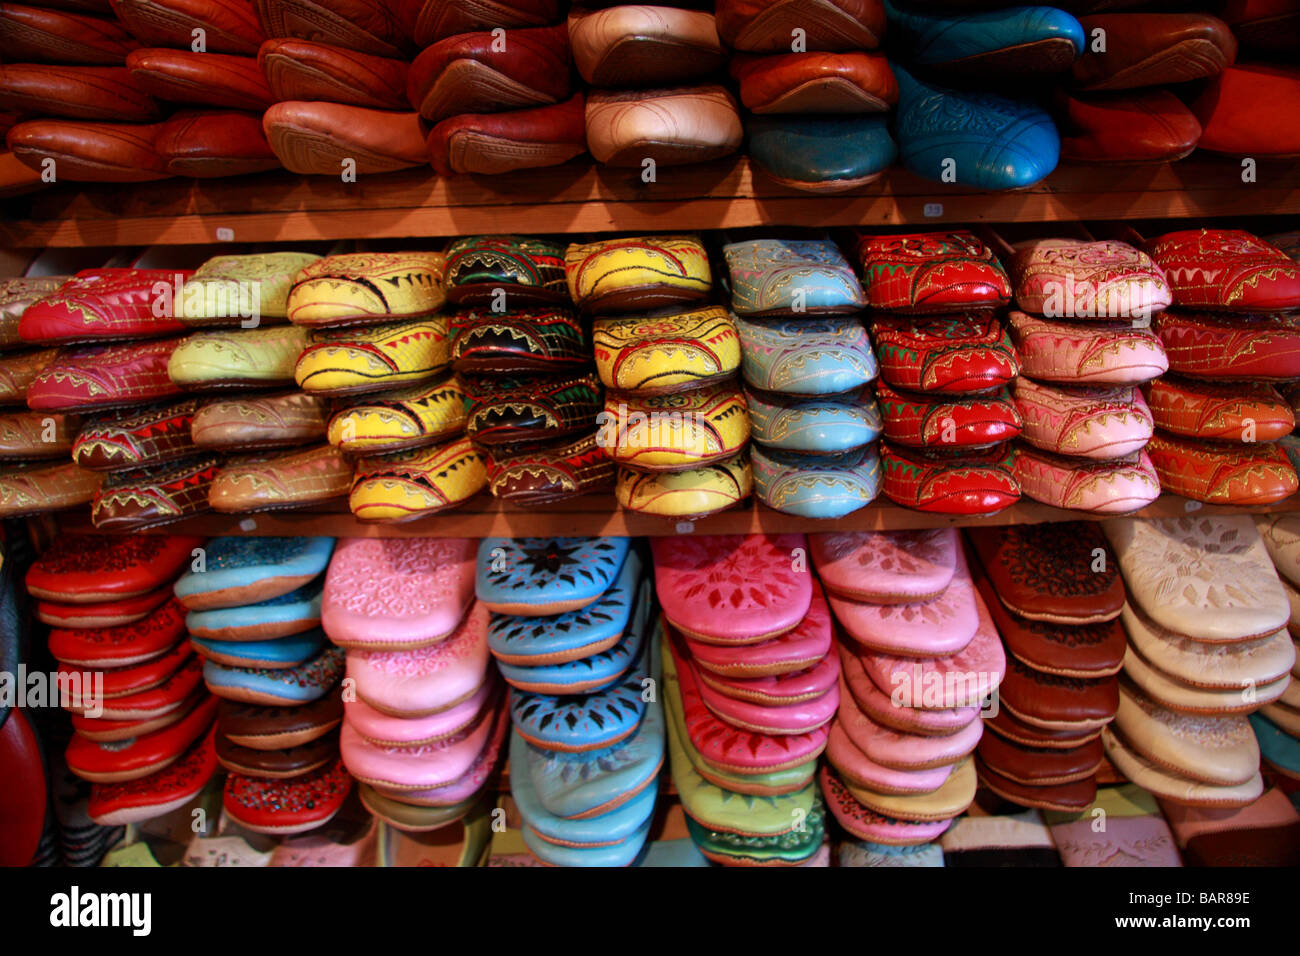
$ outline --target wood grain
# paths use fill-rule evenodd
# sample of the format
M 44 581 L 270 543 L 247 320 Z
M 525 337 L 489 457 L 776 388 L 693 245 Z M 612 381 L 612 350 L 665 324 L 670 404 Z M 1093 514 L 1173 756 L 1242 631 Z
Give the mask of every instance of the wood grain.
M 205 243 L 222 237 L 238 242 L 437 237 L 501 231 L 504 221 L 512 232 L 537 234 L 735 228 L 758 225 L 817 226 L 882 226 L 917 223 L 1119 220 L 1300 213 L 1300 162 L 1260 163 L 1255 183 L 1243 184 L 1237 160 L 1198 154 L 1176 164 L 1119 167 L 1063 166 L 1040 184 L 1019 192 L 989 193 L 936 184 L 897 168 L 860 190 L 829 196 L 797 192 L 768 180 L 743 157 L 692 166 L 659 168 L 656 183 L 642 183 L 639 171 L 595 166 L 587 158 L 520 176 L 438 178 L 427 168 L 363 177 L 349 185 L 330 177 L 305 177 L 283 172 L 205 181 L 174 179 L 140 186 L 63 184 L 11 203 L 0 229 L 0 242 L 13 247 Z
M 740 534 L 912 529 L 952 526 L 1001 525 L 1079 520 L 1104 520 L 1102 516 L 1059 509 L 1025 500 L 993 516 L 973 518 L 930 514 L 879 501 L 836 521 L 820 521 L 783 514 L 755 502 L 700 520 L 683 522 L 626 512 L 609 496 L 595 495 L 561 501 L 545 507 L 512 505 L 481 495 L 451 512 L 401 524 L 371 524 L 359 522 L 349 513 L 343 499 L 309 511 L 284 511 L 245 515 L 220 515 L 212 513 L 152 529 L 156 533 L 185 533 L 205 535 L 315 535 L 341 537 L 403 537 L 662 536 L 680 534 Z M 1192 513 L 1210 515 L 1300 511 L 1300 494 L 1276 505 L 1248 508 L 1206 506 L 1167 494 L 1136 516 L 1148 518 L 1168 518 Z M 63 530 L 91 531 L 88 512 L 69 512 L 58 519 Z

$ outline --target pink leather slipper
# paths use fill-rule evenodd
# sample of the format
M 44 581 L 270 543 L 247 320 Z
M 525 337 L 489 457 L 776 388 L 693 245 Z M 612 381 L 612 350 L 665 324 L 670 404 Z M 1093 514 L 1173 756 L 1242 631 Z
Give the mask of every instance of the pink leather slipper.
M 476 601 L 452 635 L 440 643 L 403 651 L 371 651 L 351 650 L 347 652 L 346 676 L 355 680 L 356 697 L 383 713 L 405 717 L 428 716 L 460 704 L 475 694 L 484 683 L 490 658 L 486 636 L 489 613 L 484 605 Z
M 832 623 L 830 611 L 820 585 L 814 579 L 812 597 L 808 611 L 796 627 L 777 637 L 757 643 L 732 645 L 712 644 L 685 637 L 684 641 L 701 671 L 729 678 L 746 679 L 794 673 L 812 667 L 832 653 Z
M 794 629 L 808 612 L 812 595 L 812 573 L 808 561 L 808 539 L 802 534 L 652 537 L 657 592 L 665 617 L 684 635 L 706 642 L 722 644 L 752 644 L 775 637 Z
M 832 594 L 829 598 L 831 609 L 847 634 L 868 651 L 907 657 L 927 658 L 950 656 L 961 652 L 974 637 L 978 621 L 975 592 L 966 558 L 958 549 L 954 574 L 946 589 L 937 597 L 922 603 L 890 604 L 883 605 L 849 600 Z
M 921 659 L 866 652 L 860 657 L 864 670 L 878 688 L 905 706 L 929 710 L 939 710 L 980 705 L 982 701 L 998 687 L 1006 672 L 1006 658 L 1001 640 L 986 608 L 977 596 L 978 625 L 975 635 L 963 651 L 947 657 Z
M 959 538 L 955 528 L 887 532 L 842 532 L 810 535 L 811 552 L 819 577 L 829 593 L 851 600 L 883 604 L 924 602 L 939 597 L 948 586 L 955 572 Z

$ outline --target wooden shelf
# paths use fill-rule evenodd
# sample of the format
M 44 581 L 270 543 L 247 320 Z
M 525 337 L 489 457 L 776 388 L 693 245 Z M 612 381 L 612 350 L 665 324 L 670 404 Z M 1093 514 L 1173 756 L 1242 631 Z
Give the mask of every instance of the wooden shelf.
M 1243 184 L 1238 160 L 1199 153 L 1178 163 L 1146 166 L 1063 166 L 1041 183 L 1024 191 L 991 193 L 938 184 L 893 168 L 871 185 L 843 194 L 821 195 L 795 191 L 772 182 L 742 157 L 691 166 L 659 168 L 656 183 L 643 183 L 638 170 L 596 166 L 585 159 L 517 176 L 437 178 L 428 168 L 364 177 L 349 185 L 328 177 L 303 177 L 284 172 L 211 180 L 170 180 L 136 185 L 61 184 L 11 202 L 0 228 L 0 245 L 20 248 L 429 237 L 508 231 L 529 234 L 720 229 L 760 225 L 877 227 L 913 223 L 1148 219 L 1300 213 L 1300 161 L 1260 162 L 1255 183 Z
M 399 537 L 662 536 L 687 533 L 708 534 L 743 534 L 867 530 L 897 530 L 954 526 L 1001 525 L 1079 520 L 1104 520 L 1107 516 L 1063 510 L 1026 500 L 989 517 L 956 517 L 915 511 L 880 501 L 840 519 L 821 521 L 784 514 L 752 501 L 740 507 L 695 521 L 678 521 L 623 511 L 611 497 L 593 495 L 532 507 L 501 502 L 482 494 L 454 511 L 402 524 L 365 524 L 352 517 L 342 499 L 309 511 L 285 511 L 238 515 L 209 514 L 147 530 L 159 533 L 268 536 Z M 1275 505 L 1256 507 L 1210 506 L 1167 494 L 1134 516 L 1148 518 L 1165 518 L 1196 514 L 1271 513 L 1300 510 L 1300 494 Z M 93 531 L 87 512 L 69 512 L 59 517 L 60 528 L 71 531 Z

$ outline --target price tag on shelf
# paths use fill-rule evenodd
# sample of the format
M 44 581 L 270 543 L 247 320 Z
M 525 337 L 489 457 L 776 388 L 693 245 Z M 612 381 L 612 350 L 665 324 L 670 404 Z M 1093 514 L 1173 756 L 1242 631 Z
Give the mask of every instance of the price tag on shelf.
M 938 218 L 943 216 L 944 212 L 944 207 L 942 203 L 935 203 L 926 203 L 923 208 L 923 213 L 926 218 Z
M 681 534 L 689 534 L 693 532 L 695 527 L 693 521 L 681 521 L 676 523 L 675 528 L 676 533 Z
M 218 241 L 229 242 L 234 240 L 234 232 L 232 228 L 228 227 L 218 227 L 216 230 L 216 237 Z
M 1184 505 L 1185 512 L 1191 513 L 1200 510 L 1203 506 L 1202 502 L 1188 499 Z
M 247 517 L 240 521 L 238 525 L 239 529 L 244 532 L 253 532 L 257 527 L 257 523 L 255 519 L 251 517 Z

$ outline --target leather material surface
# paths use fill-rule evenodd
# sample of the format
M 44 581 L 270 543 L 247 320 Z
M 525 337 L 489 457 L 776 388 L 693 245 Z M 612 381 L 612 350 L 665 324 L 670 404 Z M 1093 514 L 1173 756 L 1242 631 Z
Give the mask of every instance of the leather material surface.
M 1167 233 L 1147 243 L 1146 250 L 1165 273 L 1177 306 L 1234 312 L 1287 311 L 1300 307 L 1300 265 L 1278 249 L 1248 232 L 1234 229 L 1191 229 Z
M 863 235 L 859 237 L 856 250 L 869 305 L 876 309 L 908 313 L 950 312 L 966 308 L 993 308 L 1007 303 L 1011 296 L 1010 280 L 1002 265 L 987 246 L 970 231 L 954 230 L 947 232 L 917 233 L 883 236 Z
M 670 7 L 626 4 L 595 11 L 573 11 L 568 18 L 568 32 L 578 72 L 587 83 L 597 87 L 650 87 L 689 82 L 711 74 L 723 64 L 725 57 L 712 13 Z
M 1014 473 L 1014 458 L 1009 445 L 982 451 L 969 450 L 951 451 L 909 449 L 881 442 L 881 456 L 884 472 L 882 489 L 885 496 L 897 504 L 923 511 L 961 515 L 994 514 L 1019 500 L 1021 490 Z
M 40 299 L 57 291 L 70 277 L 65 276 L 19 277 L 0 280 L 0 351 L 11 350 L 23 344 L 18 333 L 22 315 L 29 306 Z
M 713 279 L 707 251 L 698 237 L 684 235 L 619 238 L 586 243 L 570 243 L 565 252 L 566 278 L 571 298 L 582 311 L 600 316 L 660 308 L 707 298 L 712 289 Z
M 611 165 L 640 167 L 647 157 L 665 166 L 707 161 L 731 154 L 741 145 L 743 134 L 737 106 L 730 93 L 722 86 L 708 85 L 667 90 L 593 91 L 586 99 L 586 131 L 588 147 L 597 161 Z
M 6 62 L 38 62 L 112 66 L 121 66 L 127 53 L 140 45 L 118 22 L 102 17 L 16 4 L 0 4 L 0 57 Z
M 893 387 L 913 391 L 955 393 L 983 391 L 1004 386 L 1014 380 L 1021 368 L 1009 337 L 993 314 L 972 312 L 917 318 L 883 315 L 875 320 L 872 331 L 883 379 Z
M 1283 451 L 1274 444 L 1225 445 L 1206 443 L 1159 432 L 1147 447 L 1164 491 L 1196 500 L 1218 504 L 1263 505 L 1281 500 L 1300 490 L 1300 480 Z
M 369 651 L 399 651 L 436 645 L 445 640 L 470 640 L 478 657 L 480 635 L 473 625 L 457 634 L 466 613 L 473 613 L 475 541 L 464 539 L 425 539 L 389 540 L 356 538 L 343 541 L 337 549 L 326 576 L 322 610 L 323 625 L 331 640 L 343 647 Z M 456 678 L 460 686 L 443 688 L 452 692 L 449 703 L 462 693 L 479 686 L 485 677 L 480 668 L 474 667 Z M 372 589 L 381 580 L 399 581 L 402 586 L 392 589 Z M 486 625 L 485 615 L 479 611 L 471 624 Z M 382 659 L 367 658 L 373 665 Z
M 394 455 L 359 459 L 349 498 L 350 509 L 360 520 L 396 522 L 424 517 L 458 505 L 484 489 L 487 483 L 484 454 L 464 438 L 456 438 L 442 444 L 424 447 Z
M 1122 458 L 1101 461 L 1058 455 L 1022 443 L 1016 452 L 1015 473 L 1022 490 L 1027 497 L 1054 507 L 1105 514 L 1127 514 L 1145 507 L 1157 499 L 1161 491 L 1161 483 L 1146 451 L 1136 452 Z
M 1300 123 L 1296 119 L 1300 105 L 1300 70 L 1293 66 L 1252 64 L 1230 67 L 1211 81 L 1191 106 L 1204 129 L 1198 146 L 1207 150 L 1235 155 L 1291 157 L 1300 156 Z
M 495 448 L 488 452 L 486 464 L 489 490 L 494 497 L 529 503 L 544 503 L 587 493 L 612 491 L 617 467 L 600 446 L 595 432 L 572 439 Z
M 584 108 L 582 94 L 576 94 L 563 103 L 501 113 L 465 114 L 443 120 L 430 131 L 427 140 L 431 165 L 439 175 L 449 176 L 460 173 L 496 175 L 531 168 L 558 165 L 586 152 Z
M 882 431 L 882 414 L 870 389 L 838 396 L 817 397 L 789 396 L 747 388 L 745 392 L 753 439 L 774 450 L 785 452 L 833 455 L 862 447 L 879 438 Z
M 1018 617 L 1067 625 L 1081 625 L 1117 619 L 1124 604 L 1124 588 L 1118 567 L 1099 528 L 1088 522 L 1062 522 L 1036 525 L 1016 525 L 1003 528 L 973 528 L 966 532 L 992 588 L 1003 605 Z M 1118 670 L 1119 658 L 1109 662 Z M 1097 549 L 1102 551 L 1102 561 L 1097 560 Z
M 429 318 L 390 323 L 358 329 L 332 329 L 315 331 L 310 345 L 300 355 L 295 371 L 295 379 L 304 391 L 344 395 L 380 391 L 431 379 L 448 364 L 447 326 L 445 317 L 435 316 Z
M 1167 519 L 1159 521 L 1119 520 L 1103 523 L 1103 529 L 1119 560 L 1129 600 L 1162 626 L 1183 636 L 1211 643 L 1228 642 L 1271 634 L 1286 626 L 1290 613 L 1289 602 L 1259 534 L 1249 516 L 1216 516 Z
M 276 101 L 256 61 L 251 57 L 155 48 L 135 50 L 127 57 L 127 67 L 138 87 L 164 101 L 237 110 L 262 111 Z
M 739 316 L 796 316 L 795 328 L 822 330 L 822 326 L 806 322 L 808 317 L 835 313 L 858 312 L 865 304 L 863 291 L 851 266 L 837 246 L 828 239 L 756 239 L 729 243 L 721 248 L 728 270 L 732 310 Z
M 0 357 L 0 403 L 7 405 L 25 405 L 28 388 L 39 373 L 53 362 L 60 353 L 58 348 L 15 351 Z
M 111 0 L 114 14 L 144 46 L 189 49 L 193 41 L 193 30 L 202 29 L 207 52 L 253 56 L 266 37 L 252 0 Z
M 497 28 L 532 27 L 553 23 L 560 19 L 561 7 L 559 0 L 411 0 L 410 5 L 416 13 L 413 19 L 414 29 L 413 36 L 418 45 L 426 47 L 446 37 L 476 31 Z
M 881 0 L 718 0 L 715 6 L 718 32 L 725 43 L 733 49 L 751 52 L 783 52 L 790 49 L 792 29 L 804 30 L 807 51 L 841 51 L 857 49 L 872 49 L 878 46 L 885 32 L 885 12 Z
M 841 517 L 870 504 L 879 494 L 881 482 L 880 458 L 874 446 L 866 446 L 837 454 L 808 454 L 782 451 L 755 446 L 750 453 L 756 493 L 760 501 L 776 510 L 808 518 L 823 519 Z
M 126 70 L 115 67 L 68 66 L 12 63 L 0 65 L 0 108 L 20 113 L 76 119 L 141 122 L 156 119 L 160 110 L 143 85 Z
M 508 312 L 534 305 L 570 304 L 570 300 L 565 277 L 564 246 L 551 240 L 507 235 L 471 236 L 455 240 L 446 248 L 446 276 L 448 301 L 460 307 L 480 306 Z
M 380 322 L 433 316 L 445 302 L 444 279 L 445 257 L 437 252 L 394 252 L 390 253 L 346 253 L 329 256 L 307 264 L 297 272 L 287 298 L 286 313 L 292 323 L 316 328 L 355 325 L 371 325 Z
M 858 187 L 874 181 L 897 157 L 897 147 L 889 133 L 884 116 L 863 116 L 751 116 L 746 123 L 749 156 L 764 172 L 783 185 L 814 192 L 838 192 Z
M 594 374 L 532 376 L 513 378 L 463 376 L 462 381 L 466 398 L 466 433 L 477 445 L 490 446 L 554 439 L 588 431 L 594 426 L 600 406 L 601 388 Z
M 74 604 L 114 601 L 149 594 L 172 581 L 192 560 L 192 549 L 203 544 L 203 540 L 196 536 L 164 535 L 141 538 L 118 538 L 106 535 L 80 533 L 60 536 L 35 561 L 25 576 L 26 589 L 37 598 Z
M 706 516 L 732 507 L 749 496 L 753 490 L 753 477 L 748 457 L 740 454 L 710 465 L 676 472 L 647 473 L 620 466 L 616 475 L 615 496 L 620 505 L 628 510 L 665 517 L 687 519 Z
M 1218 313 L 1199 313 L 1169 310 L 1157 318 L 1156 329 L 1167 357 L 1170 371 L 1189 376 L 1231 380 L 1283 381 L 1300 377 L 1300 320 L 1294 315 L 1280 315 L 1272 317 L 1249 317 Z
M 346 161 L 353 160 L 357 175 L 387 172 L 422 165 L 427 161 L 424 130 L 418 114 L 384 111 L 336 103 L 291 101 L 274 104 L 264 115 L 262 122 L 270 145 L 285 168 L 295 173 L 340 176 Z
M 182 330 L 184 326 L 172 316 L 155 314 L 155 307 L 164 303 L 157 287 L 171 291 L 175 283 L 183 281 L 190 274 L 185 271 L 106 268 L 85 270 L 70 279 L 55 292 L 29 305 L 19 323 L 19 336 L 28 343 L 60 343 L 160 337 Z
M 813 594 L 810 576 L 789 571 L 788 549 L 808 545 L 803 534 L 783 535 L 735 535 L 652 539 L 656 585 L 666 619 L 687 636 L 713 644 L 753 644 L 796 628 L 811 606 Z M 759 575 L 768 585 L 760 591 L 749 585 Z M 725 615 L 719 615 L 722 607 L 730 608 Z
M 198 401 L 192 399 L 151 409 L 107 423 L 90 424 L 80 432 L 71 451 L 73 459 L 80 467 L 96 470 L 116 471 L 126 468 L 137 468 L 167 462 L 198 452 L 191 439 L 190 428 Z
M 442 40 L 425 49 L 410 66 L 405 93 L 411 106 L 432 124 L 465 113 L 486 113 L 543 106 L 568 99 L 572 91 L 570 50 L 566 30 L 562 25 L 509 31 L 500 40 L 490 32 L 465 33 Z
M 286 386 L 293 383 L 296 361 L 308 342 L 309 330 L 296 326 L 269 326 L 260 328 L 207 331 L 193 334 L 176 348 L 168 362 L 168 374 L 177 385 L 193 390 L 271 386 Z
M 273 95 L 273 101 L 326 101 L 380 109 L 405 110 L 408 64 L 401 60 L 367 54 L 328 44 L 293 38 L 277 38 L 266 41 L 259 50 L 256 63 Z
M 1082 322 L 1045 320 L 1013 309 L 1008 315 L 1011 336 L 1025 375 L 1035 380 L 1068 384 L 1118 385 L 1144 383 L 1169 370 L 1169 360 L 1159 338 L 1151 329 L 1133 327 L 1131 322 Z
M 225 513 L 236 513 L 308 506 L 347 494 L 353 475 L 352 463 L 331 445 L 300 450 L 269 457 L 228 461 L 212 479 L 208 500 L 213 510 Z
M 44 159 L 54 160 L 57 177 L 64 180 L 94 182 L 140 182 L 168 178 L 166 164 L 155 148 L 155 141 L 162 124 L 105 123 L 48 119 L 19 123 L 8 132 L 6 139 L 8 147 L 19 160 L 34 170 L 42 171 Z
M 607 454 L 619 464 L 643 471 L 679 471 L 714 463 L 730 457 L 742 449 L 750 438 L 750 425 L 743 393 L 732 384 L 722 384 L 678 394 L 649 396 L 609 393 L 605 398 L 601 440 Z
M 1041 239 L 1018 244 L 1009 264 L 1017 305 L 1024 311 L 1052 318 L 1101 319 L 1148 318 L 1171 304 L 1172 297 L 1162 270 L 1144 253 L 1123 242 L 1062 239 Z
M 107 478 L 92 502 L 91 519 L 97 529 L 115 532 L 127 532 L 166 523 L 208 511 L 208 489 L 218 468 L 218 459 L 214 456 L 197 456 L 153 468 L 116 472 Z
M 1055 117 L 1061 139 L 1061 156 L 1063 160 L 1092 163 L 1155 163 L 1172 162 L 1187 156 L 1197 147 L 1203 129 L 1195 114 L 1173 93 L 1164 89 L 1148 88 L 1122 92 L 1072 95 L 1058 91 L 1055 103 Z
M 1179 83 L 1217 75 L 1236 59 L 1237 42 L 1227 24 L 1216 17 L 1194 13 L 1118 13 L 1087 16 L 1080 21 L 1089 37 L 1097 29 L 1103 30 L 1106 40 L 1104 54 L 1087 49 L 1074 65 L 1072 79 L 1077 88 L 1088 90 L 1119 90 Z
M 241 325 L 251 318 L 255 306 L 260 324 L 276 324 L 287 318 L 287 300 L 294 278 L 299 271 L 322 258 L 314 254 L 295 252 L 273 252 L 214 257 L 205 261 L 186 281 L 180 301 L 185 307 L 177 317 L 188 326 L 220 326 Z
M 985 394 L 968 396 L 927 396 L 923 394 L 896 392 L 882 381 L 877 387 L 886 440 L 899 444 L 918 447 L 983 446 L 1008 440 L 1020 434 L 1023 426 L 1022 416 L 1007 389 Z
M 1156 425 L 1165 431 L 1188 437 L 1240 442 L 1247 437 L 1260 442 L 1275 441 L 1291 433 L 1295 426 L 1295 418 L 1291 406 L 1274 387 L 1262 382 L 1215 383 L 1160 377 L 1146 387 L 1147 402 Z
M 459 383 L 454 377 L 441 377 L 432 381 L 376 394 L 338 409 L 327 424 L 329 442 L 352 454 L 373 454 L 404 450 L 442 441 L 463 432 L 465 420 L 465 398 Z
M 1052 385 L 1040 383 L 1021 377 L 1014 385 L 1015 402 L 1024 420 L 1023 438 L 1030 445 L 1055 454 L 1099 460 L 1118 458 L 1140 451 L 1151 437 L 1153 430 L 1152 416 L 1140 391 L 1130 386 L 1104 388 Z
M 150 342 L 81 347 L 67 350 L 37 375 L 28 389 L 27 400 L 32 410 L 71 411 L 88 408 L 112 408 L 145 403 L 179 395 L 181 390 L 171 382 L 166 373 L 167 360 L 181 339 L 163 339 Z
M 1127 642 L 1125 632 L 1118 620 L 1100 621 L 1087 624 L 1061 624 L 1044 620 L 1031 620 L 1012 613 L 1000 598 L 987 576 L 981 575 L 976 584 L 1010 656 L 1017 658 L 1035 670 L 1070 677 L 1095 678 L 1114 675 L 1121 669 Z M 1030 595 L 1028 600 L 1033 601 L 1037 595 Z M 1025 736 L 1017 733 L 1012 739 Z M 1029 742 L 1027 737 L 1017 742 Z
M 918 604 L 939 598 L 951 582 L 956 568 L 956 554 L 960 541 L 954 528 L 895 532 L 849 532 L 818 534 L 810 538 L 811 552 L 820 580 L 829 591 L 851 600 L 880 604 Z
M 0 413 L 0 459 L 17 461 L 53 458 L 66 458 L 72 450 L 73 443 L 81 426 L 81 420 L 75 415 L 55 415 L 21 410 Z
M 1069 69 L 1085 45 L 1085 32 L 1078 20 L 1062 10 L 1045 6 L 1014 6 L 1007 9 L 985 12 L 917 12 L 900 8 L 899 3 L 885 0 L 891 43 L 897 42 L 911 63 L 951 76 L 982 81 L 992 76 L 1017 77 L 1058 73 Z
M 0 515 L 7 518 L 32 515 L 90 504 L 102 481 L 102 476 L 78 467 L 70 461 L 60 460 L 48 463 L 0 466 Z
M 742 347 L 742 369 L 745 381 L 758 388 L 783 394 L 806 395 L 830 395 L 857 390 L 877 378 L 878 368 L 867 331 L 858 317 L 832 315 L 813 319 L 797 318 L 767 320 L 736 318 L 736 325 Z
M 1113 720 L 1119 697 L 1119 677 L 1077 678 L 1046 674 L 1032 669 L 1017 659 L 1011 658 L 1007 663 L 1006 675 L 999 688 L 1001 703 L 1012 715 L 1033 726 L 1048 729 L 1095 729 Z
M 404 19 L 401 5 L 378 0 L 256 0 L 256 8 L 265 32 L 258 45 L 268 37 L 296 37 L 382 57 L 402 57 L 412 46 L 408 23 Z M 256 46 L 250 53 L 257 54 Z
M 1026 188 L 1054 171 L 1059 159 L 1060 139 L 1049 115 L 1031 101 L 1014 99 L 991 93 L 954 90 L 922 81 L 895 62 L 893 70 L 901 88 L 896 127 L 902 164 L 922 177 L 936 181 L 954 181 L 970 188 L 993 190 Z
M 200 178 L 231 176 L 277 169 L 281 163 L 268 143 L 259 117 L 251 112 L 215 111 L 183 111 L 161 124 L 154 144 L 168 174 Z
M 886 58 L 881 54 L 862 51 L 850 51 L 842 53 L 782 53 L 767 55 L 736 54 L 730 59 L 730 73 L 738 82 L 742 104 L 753 113 L 867 113 L 888 111 L 898 101 L 898 86 Z
M 327 413 L 324 399 L 295 390 L 287 393 L 243 396 L 213 401 L 197 410 L 191 428 L 191 435 L 196 445 L 202 448 L 229 450 L 245 450 L 306 444 L 325 438 Z
M 539 372 L 586 365 L 590 360 L 591 354 L 582 325 L 576 314 L 566 308 L 511 311 L 506 313 L 470 310 L 456 313 L 452 318 L 451 331 L 452 336 L 451 355 L 452 366 L 459 372 L 493 372 L 500 373 Z

